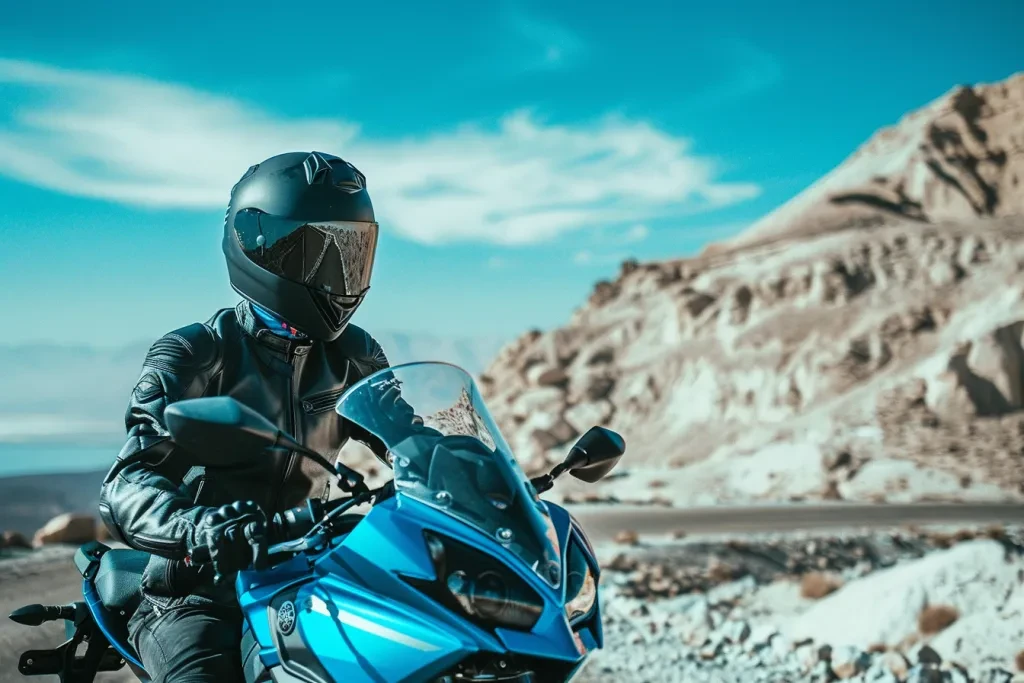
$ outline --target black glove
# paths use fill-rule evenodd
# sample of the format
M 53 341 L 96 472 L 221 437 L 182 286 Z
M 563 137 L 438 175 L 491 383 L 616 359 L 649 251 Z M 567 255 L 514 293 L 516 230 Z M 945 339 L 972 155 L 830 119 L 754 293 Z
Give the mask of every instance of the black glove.
M 230 505 L 226 505 L 209 513 L 203 518 L 197 531 L 197 539 L 208 551 L 209 561 L 213 566 L 215 574 L 214 581 L 219 584 L 238 571 L 254 566 L 258 568 L 262 565 L 266 552 L 266 537 L 267 519 L 262 510 L 252 501 L 239 502 Z

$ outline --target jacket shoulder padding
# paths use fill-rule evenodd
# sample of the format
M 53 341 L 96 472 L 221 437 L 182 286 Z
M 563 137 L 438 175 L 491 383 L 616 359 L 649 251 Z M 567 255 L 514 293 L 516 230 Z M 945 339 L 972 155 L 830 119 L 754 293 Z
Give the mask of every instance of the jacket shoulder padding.
M 133 402 L 145 404 L 161 398 L 171 403 L 185 396 L 197 378 L 203 375 L 209 375 L 221 358 L 221 342 L 209 324 L 195 323 L 165 334 L 151 346 L 143 362 L 142 373 L 133 393 Z

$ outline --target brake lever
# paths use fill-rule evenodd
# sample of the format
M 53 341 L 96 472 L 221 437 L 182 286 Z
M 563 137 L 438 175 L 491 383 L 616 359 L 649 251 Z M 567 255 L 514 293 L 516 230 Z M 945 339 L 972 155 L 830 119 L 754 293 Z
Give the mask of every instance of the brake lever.
M 301 538 L 283 542 L 271 546 L 268 550 L 268 555 L 275 555 L 289 553 L 297 553 L 304 552 L 317 547 L 324 542 L 325 538 L 323 534 L 319 532 L 312 536 L 305 536 Z
M 335 463 L 335 469 L 338 479 L 339 487 L 346 493 L 357 495 L 360 494 L 368 493 L 369 489 L 365 483 L 363 475 L 339 461 Z

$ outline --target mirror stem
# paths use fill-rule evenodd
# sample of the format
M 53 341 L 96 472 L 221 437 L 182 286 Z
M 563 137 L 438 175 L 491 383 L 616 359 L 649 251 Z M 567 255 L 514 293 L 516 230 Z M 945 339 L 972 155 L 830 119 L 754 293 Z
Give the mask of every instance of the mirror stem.
M 553 486 L 556 479 L 563 474 L 568 469 L 564 463 L 556 466 L 548 473 L 534 478 L 530 480 L 532 484 L 539 494 L 550 490 Z

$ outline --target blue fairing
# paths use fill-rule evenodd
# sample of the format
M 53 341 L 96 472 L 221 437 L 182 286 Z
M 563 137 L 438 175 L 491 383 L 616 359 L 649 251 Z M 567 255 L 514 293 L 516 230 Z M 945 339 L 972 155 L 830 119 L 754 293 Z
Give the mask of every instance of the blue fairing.
M 83 597 L 93 617 L 96 624 L 111 645 L 129 662 L 140 669 L 142 665 L 133 649 L 127 641 L 124 631 L 124 625 L 120 623 L 116 617 L 112 615 L 103 607 L 96 589 L 91 579 L 85 579 L 83 583 Z
M 261 648 L 261 657 L 266 667 L 282 666 L 287 671 L 302 666 L 305 673 L 348 683 L 392 681 L 426 681 L 443 674 L 472 654 L 482 652 L 507 653 L 572 663 L 581 661 L 586 652 L 602 644 L 597 608 L 575 634 L 565 618 L 563 588 L 553 589 L 501 545 L 455 519 L 417 501 L 398 496 L 375 506 L 355 530 L 311 561 L 301 556 L 266 572 L 242 572 L 238 579 L 239 600 Z M 540 619 L 530 632 L 482 628 L 439 604 L 401 577 L 430 581 L 437 578 L 424 541 L 424 529 L 461 541 L 502 560 L 543 598 L 545 604 Z M 576 533 L 566 510 L 548 503 L 563 552 Z M 295 626 L 280 628 L 277 613 L 286 600 L 295 606 Z M 310 653 L 316 653 L 316 664 L 309 664 Z
M 393 470 L 393 495 L 378 501 L 355 526 L 343 522 L 349 509 L 381 495 L 367 490 L 309 510 L 307 533 L 269 548 L 273 568 L 239 572 L 235 589 L 247 622 L 241 645 L 248 682 L 303 683 L 375 683 L 506 680 L 553 683 L 570 680 L 590 652 L 603 645 L 598 594 L 600 571 L 592 548 L 581 527 L 563 507 L 541 501 L 537 486 L 525 475 L 490 414 L 472 377 L 461 368 L 443 363 L 414 363 L 382 370 L 349 387 L 335 405 L 340 416 L 381 440 Z M 137 663 L 124 636 L 124 624 L 115 623 L 99 602 L 92 582 L 87 580 L 84 593 L 99 626 L 125 657 Z

